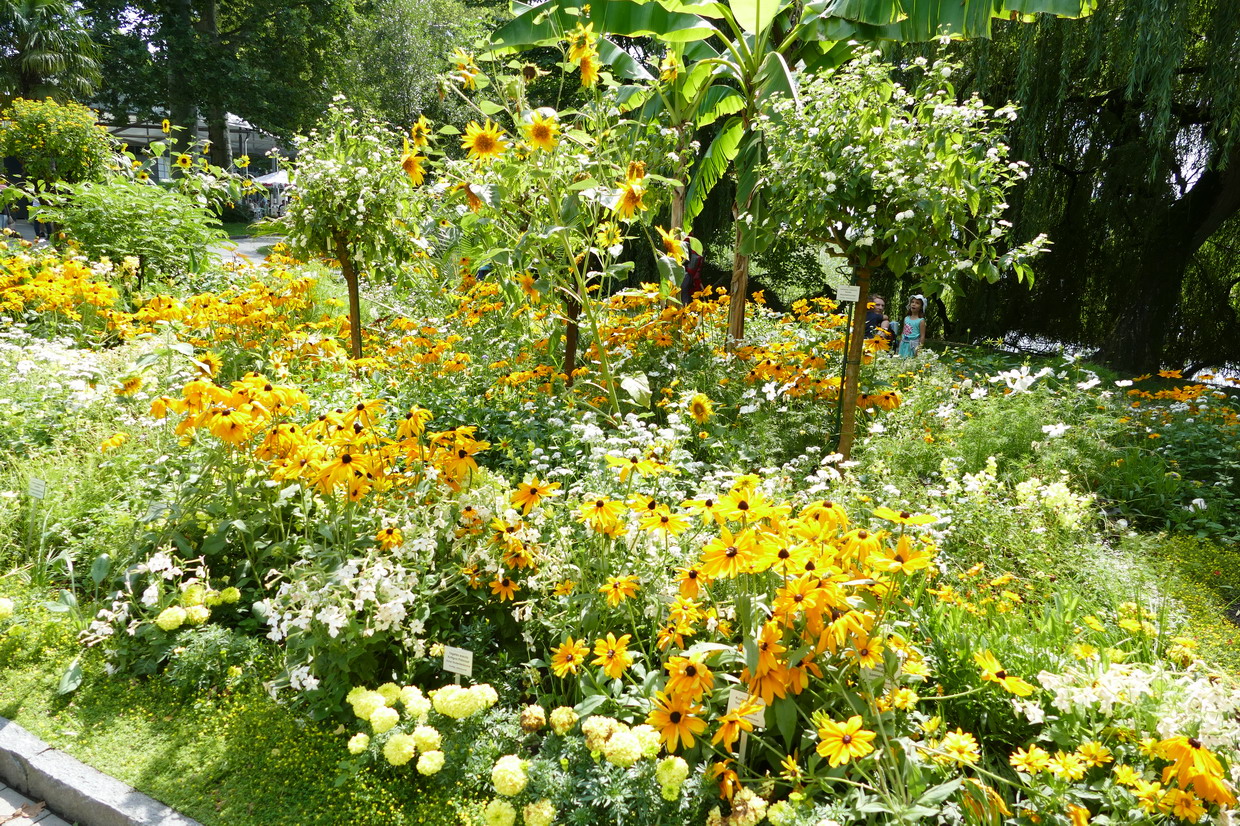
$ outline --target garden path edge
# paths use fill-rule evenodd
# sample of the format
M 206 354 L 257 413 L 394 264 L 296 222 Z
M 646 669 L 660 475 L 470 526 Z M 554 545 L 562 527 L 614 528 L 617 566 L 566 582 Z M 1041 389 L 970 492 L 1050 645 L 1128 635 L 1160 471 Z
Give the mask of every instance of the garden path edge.
M 0 780 L 21 793 L 47 802 L 49 808 L 66 820 L 75 821 L 82 826 L 202 826 L 199 822 L 187 817 L 124 783 L 82 763 L 68 754 L 52 747 L 14 722 L 0 716 Z

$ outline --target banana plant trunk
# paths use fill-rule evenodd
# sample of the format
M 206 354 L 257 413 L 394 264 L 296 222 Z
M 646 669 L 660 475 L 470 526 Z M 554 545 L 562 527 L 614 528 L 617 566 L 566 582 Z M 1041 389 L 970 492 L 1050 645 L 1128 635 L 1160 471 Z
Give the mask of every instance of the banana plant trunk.
M 352 358 L 356 360 L 362 358 L 362 344 L 360 314 L 360 297 L 358 279 L 358 273 L 350 254 L 347 242 L 342 233 L 337 233 L 335 237 L 336 252 L 347 287 L 349 303 L 349 318 Z
M 838 451 L 847 461 L 850 457 L 855 435 L 855 426 L 861 362 L 863 358 L 865 322 L 870 288 L 871 271 L 868 266 L 856 268 L 856 283 L 859 288 L 860 296 L 854 306 L 848 351 L 845 355 L 844 383 L 842 387 L 841 430 Z
M 670 228 L 674 230 L 678 228 L 683 230 L 687 188 L 683 185 L 673 187 L 672 195 L 670 221 Z
M 746 309 L 750 256 L 740 252 L 744 238 L 744 223 L 738 220 L 735 223 L 735 248 L 732 281 L 731 281 L 726 349 L 730 352 L 735 350 L 744 336 L 745 309 Z

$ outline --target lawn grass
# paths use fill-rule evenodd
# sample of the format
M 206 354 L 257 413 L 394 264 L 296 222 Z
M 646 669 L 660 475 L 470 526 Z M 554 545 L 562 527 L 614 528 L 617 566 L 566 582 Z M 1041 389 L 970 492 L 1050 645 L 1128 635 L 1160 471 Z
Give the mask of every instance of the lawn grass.
M 250 236 L 253 234 L 251 224 L 247 222 L 222 222 L 221 226 L 224 231 L 229 237 Z
M 345 738 L 334 725 L 307 722 L 269 697 L 256 680 L 237 692 L 187 695 L 160 677 L 130 680 L 104 676 L 99 658 L 87 653 L 82 662 L 88 678 L 72 696 L 57 695 L 59 679 L 77 651 L 71 629 L 38 606 L 35 594 L 22 601 L 29 620 L 19 641 L 0 639 L 0 713 L 57 747 L 209 826 L 287 826 L 462 824 L 460 800 L 444 800 L 442 792 L 425 790 L 409 770 L 366 769 L 347 777 L 342 771 Z

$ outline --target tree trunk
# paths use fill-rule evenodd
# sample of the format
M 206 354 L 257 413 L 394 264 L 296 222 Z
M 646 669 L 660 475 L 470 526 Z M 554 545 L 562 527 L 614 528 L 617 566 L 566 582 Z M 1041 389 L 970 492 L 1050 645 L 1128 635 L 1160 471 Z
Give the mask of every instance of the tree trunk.
M 581 309 L 581 303 L 574 297 L 564 298 L 566 310 L 564 361 L 565 385 L 569 387 L 573 386 L 579 337 L 579 325 L 578 320 Z
M 687 191 L 685 186 L 682 185 L 673 187 L 672 194 L 670 217 L 670 227 L 673 231 L 678 228 L 683 229 L 686 198 Z
M 744 337 L 744 328 L 749 272 L 750 256 L 741 253 L 744 231 L 743 221 L 737 220 L 734 225 L 735 250 L 733 272 L 730 291 L 727 341 L 725 346 L 729 352 L 734 351 Z
M 871 271 L 869 267 L 858 267 L 856 271 L 860 297 L 854 306 L 848 351 L 845 355 L 845 372 L 842 389 L 841 431 L 838 451 L 847 461 L 850 457 L 854 440 L 857 400 L 859 393 L 859 377 L 864 347 L 865 321 L 869 296 Z
M 349 320 L 352 358 L 356 360 L 362 358 L 362 345 L 360 312 L 359 275 L 352 261 L 347 243 L 342 234 L 336 233 L 335 238 L 336 254 L 341 266 L 342 273 L 346 281 L 349 303 Z
M 204 90 L 206 106 L 205 117 L 209 142 L 208 159 L 211 164 L 227 169 L 231 164 L 231 145 L 227 125 L 227 108 L 223 98 L 223 85 L 218 79 L 213 83 L 209 83 Z M 216 68 L 226 63 L 220 44 L 218 18 L 219 7 L 218 0 L 206 0 L 202 5 L 203 12 L 197 27 L 205 42 L 205 46 L 210 54 L 212 67 Z
M 195 35 L 192 17 L 192 0 L 167 0 L 167 14 L 164 19 L 164 37 L 168 50 L 168 97 L 169 119 L 171 123 L 183 128 L 172 135 L 171 148 L 175 151 L 184 151 L 197 135 L 197 111 L 192 79 L 196 75 L 191 64 Z
M 1164 215 L 1144 238 L 1136 272 L 1128 279 L 1131 297 L 1126 310 L 1117 314 L 1111 333 L 1100 355 L 1109 366 L 1136 373 L 1153 372 L 1162 368 L 1164 346 L 1173 309 L 1179 303 L 1186 269 L 1190 257 L 1233 215 L 1240 211 L 1240 144 L 1230 154 L 1225 169 L 1219 169 L 1223 158 L 1217 158 L 1191 189 L 1167 208 Z

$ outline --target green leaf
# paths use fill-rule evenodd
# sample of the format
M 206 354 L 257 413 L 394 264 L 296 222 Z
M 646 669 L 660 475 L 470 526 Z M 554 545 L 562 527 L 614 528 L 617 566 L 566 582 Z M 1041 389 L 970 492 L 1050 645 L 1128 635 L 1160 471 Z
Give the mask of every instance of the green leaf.
M 489 116 L 498 114 L 505 111 L 504 107 L 492 101 L 483 99 L 477 102 L 477 106 L 482 113 Z
M 701 128 L 714 122 L 721 117 L 737 113 L 745 109 L 746 99 L 741 93 L 731 87 L 723 86 L 714 86 L 707 91 L 702 100 L 696 125 Z
M 111 568 L 112 560 L 108 554 L 102 553 L 93 561 L 89 574 L 92 581 L 98 586 L 107 576 Z
M 638 3 L 631 0 L 596 0 L 591 3 L 590 19 L 597 32 L 627 36 L 651 36 L 667 42 L 695 41 L 707 38 L 717 33 L 716 27 L 707 19 L 691 13 L 671 11 L 657 2 Z M 581 7 L 587 0 L 552 0 L 531 8 L 513 3 L 514 18 L 491 35 L 492 53 L 499 55 L 535 46 L 556 44 L 577 24 Z M 603 49 L 604 40 L 599 41 L 600 56 L 611 66 L 616 62 Z M 576 10 L 576 14 L 568 13 L 568 9 Z
M 58 694 L 63 695 L 69 694 L 76 690 L 83 682 L 83 672 L 80 666 L 80 654 L 72 662 L 62 675 L 59 682 L 58 690 Z
M 795 739 L 798 714 L 796 702 L 788 697 L 775 699 L 771 707 L 774 714 L 775 724 L 786 744 L 792 745 Z
M 731 0 L 730 7 L 737 23 L 749 34 L 758 35 L 768 27 L 785 5 L 784 0 Z
M 697 165 L 693 175 L 686 195 L 685 214 L 685 226 L 690 227 L 694 218 L 700 213 L 710 192 L 726 172 L 731 161 L 735 158 L 742 138 L 745 134 L 744 123 L 738 116 L 732 116 L 711 143 Z

